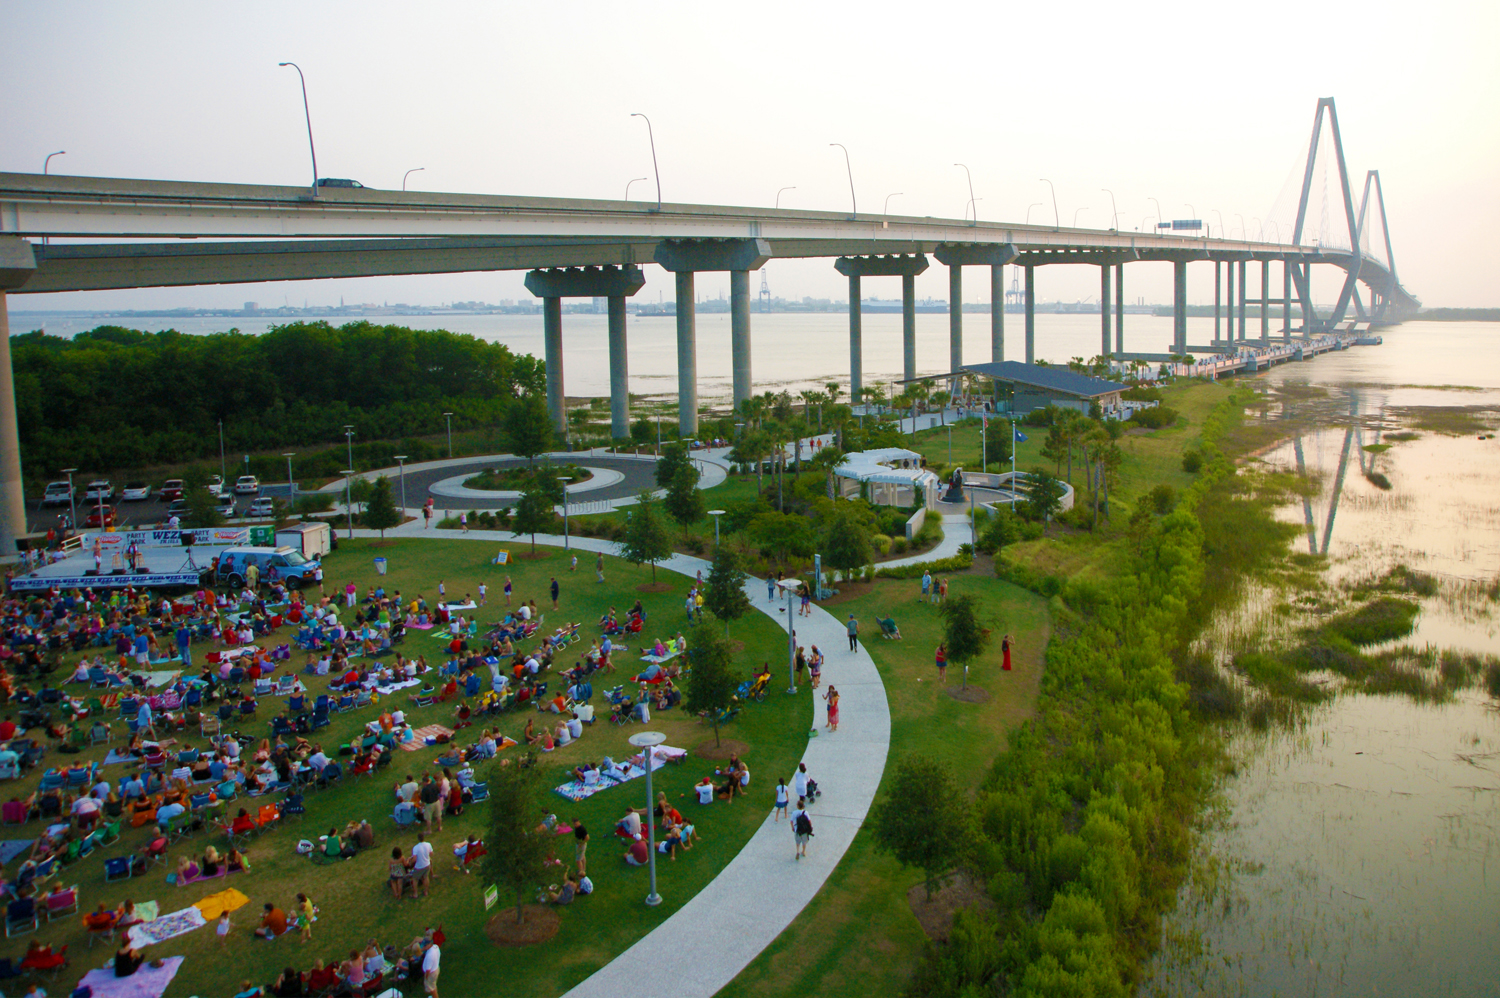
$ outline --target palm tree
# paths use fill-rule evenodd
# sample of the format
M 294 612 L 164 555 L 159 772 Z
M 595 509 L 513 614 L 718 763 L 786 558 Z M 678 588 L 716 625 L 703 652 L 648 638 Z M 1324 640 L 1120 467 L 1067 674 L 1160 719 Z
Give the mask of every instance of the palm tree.
M 833 404 L 828 411 L 828 422 L 834 429 L 837 446 L 842 450 L 844 443 L 844 429 L 847 423 L 855 417 L 851 406 L 843 404 Z
M 847 462 L 848 457 L 840 448 L 832 446 L 826 446 L 813 455 L 809 462 L 811 468 L 816 471 L 821 471 L 825 473 L 827 481 L 827 495 L 830 500 L 834 499 L 834 485 L 835 469 Z
M 757 495 L 762 491 L 763 460 L 771 450 L 770 439 L 764 430 L 757 429 L 746 431 L 731 452 L 730 458 L 737 463 L 745 464 L 754 463 L 757 478 Z

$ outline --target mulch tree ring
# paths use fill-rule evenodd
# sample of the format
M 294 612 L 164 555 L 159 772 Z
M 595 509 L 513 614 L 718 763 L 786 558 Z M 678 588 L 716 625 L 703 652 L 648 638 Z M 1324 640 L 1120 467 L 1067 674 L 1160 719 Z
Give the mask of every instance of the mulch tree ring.
M 994 909 L 994 903 L 988 896 L 982 884 L 976 883 L 964 872 L 948 875 L 939 882 L 929 900 L 924 883 L 919 883 L 910 889 L 907 896 L 909 906 L 928 938 L 935 943 L 945 943 L 950 935 L 955 914 L 960 908 L 977 907 L 983 909 Z
M 991 693 L 982 687 L 971 684 L 965 687 L 952 685 L 945 687 L 945 691 L 950 698 L 967 703 L 982 703 L 990 699 Z
M 490 941 L 497 946 L 513 948 L 533 945 L 548 941 L 556 935 L 560 927 L 560 915 L 556 909 L 543 904 L 527 904 L 522 908 L 522 922 L 517 923 L 513 906 L 505 908 L 488 920 L 485 926 L 485 932 Z
M 692 752 L 695 757 L 712 760 L 726 760 L 732 755 L 743 756 L 747 754 L 750 748 L 748 744 L 739 740 L 723 737 L 718 745 L 710 733 L 709 737 L 693 748 Z
M 670 583 L 662 582 L 654 582 L 639 585 L 635 588 L 638 592 L 649 593 L 661 593 L 670 592 L 673 588 Z
M 873 591 L 881 583 L 877 580 L 873 582 L 853 581 L 841 581 L 834 583 L 829 583 L 830 588 L 838 589 L 834 595 L 818 601 L 819 605 L 825 607 L 836 606 L 863 596 Z

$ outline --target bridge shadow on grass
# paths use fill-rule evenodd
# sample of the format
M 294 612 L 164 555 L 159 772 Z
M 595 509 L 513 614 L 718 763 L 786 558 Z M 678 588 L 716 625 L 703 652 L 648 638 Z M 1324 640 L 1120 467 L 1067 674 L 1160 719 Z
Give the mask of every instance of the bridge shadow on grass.
M 1050 623 L 1046 601 L 1033 593 L 992 578 L 960 574 L 950 577 L 950 597 L 971 592 L 981 599 L 981 614 L 993 631 L 991 647 L 982 660 L 971 665 L 970 678 L 992 694 L 982 703 L 963 702 L 948 695 L 937 681 L 933 652 L 942 637 L 937 607 L 921 600 L 919 580 L 879 580 L 872 590 L 839 606 L 840 615 L 854 612 L 884 683 L 891 710 L 891 762 L 916 751 L 946 759 L 962 785 L 976 787 L 1005 743 L 1006 733 L 1034 713 Z M 862 830 L 825 886 L 785 932 L 720 993 L 720 998 L 755 998 L 797 994 L 868 996 L 900 993 L 925 947 L 925 937 L 906 895 L 923 877 L 875 850 L 869 831 Z M 873 619 L 878 616 L 895 618 L 904 637 L 900 642 L 880 639 Z M 1001 671 L 999 637 L 1008 632 L 1015 637 L 1012 672 Z M 959 686 L 959 668 L 949 666 L 949 689 Z
M 435 842 L 433 893 L 420 900 L 394 900 L 386 884 L 386 865 L 393 845 L 409 853 L 417 832 L 392 825 L 393 784 L 407 774 L 438 773 L 436 747 L 398 753 L 381 775 L 306 796 L 306 820 L 261 835 L 248 846 L 253 872 L 178 888 L 165 883 L 164 868 L 127 881 L 104 882 L 102 859 L 141 850 L 149 832 L 126 827 L 122 840 L 67 868 L 67 883 L 78 883 L 84 906 L 156 899 L 165 914 L 188 906 L 213 892 L 232 886 L 248 895 L 251 903 L 234 914 L 229 944 L 221 950 L 212 928 L 191 932 L 153 948 L 149 956 L 186 955 L 172 993 L 230 994 L 246 979 L 269 985 L 285 966 L 308 970 L 315 959 L 339 961 L 371 939 L 404 947 L 429 926 L 441 925 L 448 936 L 441 981 L 448 995 L 559 995 L 620 953 L 692 897 L 728 863 L 766 817 L 777 774 L 789 775 L 805 749 L 812 718 L 810 697 L 778 697 L 747 706 L 722 734 L 744 743 L 756 794 L 749 800 L 696 806 L 690 787 L 713 769 L 713 761 L 697 758 L 657 770 L 653 785 L 697 823 L 701 844 L 658 867 L 659 908 L 646 908 L 647 871 L 625 866 L 611 828 L 627 807 L 647 804 L 643 778 L 574 803 L 548 792 L 547 805 L 565 821 L 581 820 L 591 831 L 587 870 L 597 890 L 564 910 L 556 936 L 511 957 L 501 957 L 483 928 L 500 909 L 484 910 L 482 876 L 455 872 L 451 848 L 468 834 L 487 834 L 485 804 L 446 818 Z M 583 621 L 585 642 L 568 649 L 581 654 L 597 631 L 594 622 L 611 606 L 632 606 L 649 571 L 606 557 L 607 586 L 594 583 L 591 563 L 570 574 L 564 552 L 547 548 L 538 561 L 493 567 L 494 543 L 428 538 L 374 541 L 345 541 L 325 563 L 329 595 L 353 580 L 362 594 L 377 581 L 409 600 L 421 594 L 434 603 L 442 579 L 450 599 L 476 593 L 481 579 L 489 584 L 490 598 L 479 619 L 490 622 L 504 613 L 503 582 L 510 575 L 517 598 L 534 598 L 545 610 L 547 631 L 567 620 Z M 565 770 L 606 755 L 622 759 L 634 753 L 626 738 L 643 726 L 614 727 L 604 721 L 585 729 L 583 740 L 541 757 L 548 787 L 566 782 Z M 314 738 L 330 752 L 359 737 L 381 708 L 405 708 L 415 726 L 454 723 L 452 703 L 414 708 L 403 690 L 376 707 L 337 715 Z M 318 866 L 295 853 L 296 843 L 365 817 L 375 829 L 375 848 L 346 861 Z M 308 945 L 289 937 L 270 946 L 250 936 L 266 901 L 290 911 L 298 891 L 306 892 L 321 910 Z M 735 661 L 749 678 L 752 665 L 784 655 L 785 633 L 758 613 L 732 625 L 732 638 L 745 644 Z M 654 716 L 651 728 L 668 733 L 668 743 L 691 749 L 712 737 L 712 730 L 677 710 Z M 675 596 L 641 597 L 649 614 L 644 640 L 688 630 Z M 44 923 L 37 934 L 43 942 L 84 953 L 88 944 L 77 918 Z M 435 664 L 444 659 L 444 643 L 431 632 L 412 631 L 399 651 Z M 458 732 L 457 744 L 471 744 L 487 722 L 516 738 L 534 711 L 507 713 Z M 235 721 L 242 734 L 263 738 L 285 701 L 265 696 L 255 718 Z M 204 831 L 170 849 L 171 864 L 212 844 L 224 851 L 224 836 Z M 7 794 L 24 796 L 37 788 L 40 769 L 7 786 Z M 559 612 L 552 611 L 546 585 L 555 574 L 563 588 Z M 624 671 L 595 683 L 597 705 L 605 688 L 625 679 Z M 207 746 L 194 731 L 175 734 L 181 745 Z M 72 758 L 102 761 L 108 746 L 100 745 Z M 572 862 L 573 838 L 558 841 L 558 856 Z M 14 829 L 10 837 L 35 838 L 34 824 Z M 327 678 L 307 677 L 313 694 L 326 690 Z M 390 573 L 376 576 L 374 555 L 386 557 Z M 262 645 L 284 644 L 292 634 L 285 628 Z M 117 782 L 129 769 L 116 765 L 103 772 Z M 621 669 L 637 663 L 634 655 L 619 655 Z M 80 655 L 67 655 L 63 667 L 71 669 Z M 196 645 L 197 660 L 213 646 Z

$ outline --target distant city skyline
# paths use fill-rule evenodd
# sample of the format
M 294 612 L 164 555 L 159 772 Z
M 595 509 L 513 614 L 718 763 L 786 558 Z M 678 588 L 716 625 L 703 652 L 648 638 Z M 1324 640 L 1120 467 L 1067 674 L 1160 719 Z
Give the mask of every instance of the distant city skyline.
M 1335 96 L 1356 198 L 1367 168 L 1381 170 L 1400 278 L 1428 307 L 1500 305 L 1485 263 L 1489 234 L 1500 225 L 1500 187 L 1494 183 L 1500 72 L 1487 48 L 1500 29 L 1493 4 L 1363 5 L 1356 21 L 1343 6 L 1271 2 L 1251 16 L 1170 4 L 1073 8 L 947 7 L 925 15 L 892 4 L 771 6 L 756 11 L 655 3 L 622 20 L 618 7 L 589 2 L 562 8 L 455 4 L 412 12 L 390 3 L 267 4 L 211 9 L 184 3 L 107 7 L 65 2 L 6 6 L 11 49 L 0 73 L 12 98 L 0 106 L 0 170 L 38 173 L 50 153 L 52 173 L 298 185 L 312 176 L 297 74 L 276 64 L 294 59 L 305 71 L 321 174 L 396 190 L 408 183 L 429 190 L 620 199 L 633 178 L 632 200 L 656 198 L 651 152 L 636 110 L 651 114 L 666 201 L 842 210 L 850 201 L 849 179 L 835 141 L 847 146 L 860 209 L 959 218 L 968 211 L 967 163 L 981 219 L 1136 229 L 1192 213 L 1231 233 L 1264 231 L 1294 203 L 1318 97 Z M 425 308 L 445 301 L 523 299 L 522 272 L 492 273 L 14 296 L 12 309 L 234 307 L 245 301 L 402 301 Z M 836 298 L 844 285 L 828 261 L 771 260 L 766 269 L 774 296 Z M 1099 294 L 1094 267 L 1046 267 L 1038 273 L 1038 295 L 1072 302 Z M 1159 302 L 1170 299 L 1170 265 L 1132 265 L 1125 293 Z M 918 296 L 946 297 L 944 267 L 918 277 Z M 650 265 L 641 298 L 671 297 L 671 281 Z M 1212 300 L 1211 267 L 1191 278 L 1189 301 Z M 706 298 L 727 290 L 727 274 L 700 276 Z

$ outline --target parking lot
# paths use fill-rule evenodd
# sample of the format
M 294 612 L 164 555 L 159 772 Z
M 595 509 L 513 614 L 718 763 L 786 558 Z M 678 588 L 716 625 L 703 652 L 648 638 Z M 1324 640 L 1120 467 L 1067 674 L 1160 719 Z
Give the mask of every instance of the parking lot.
M 114 482 L 113 498 L 103 503 L 114 511 L 113 525 L 119 528 L 146 528 L 166 525 L 172 500 L 163 498 L 159 486 L 153 483 L 149 496 L 143 499 L 126 499 L 124 486 Z M 42 494 L 27 497 L 28 531 L 40 534 L 60 526 L 69 513 L 68 503 L 45 502 Z M 250 506 L 258 497 L 258 485 L 255 494 L 245 492 L 237 495 L 231 492 L 224 495 L 222 511 L 229 522 L 247 524 L 270 521 L 270 516 L 249 517 Z M 98 499 L 86 498 L 89 483 L 75 481 L 75 494 L 73 502 L 77 529 L 97 529 L 97 525 L 87 525 L 87 516 L 100 505 Z

